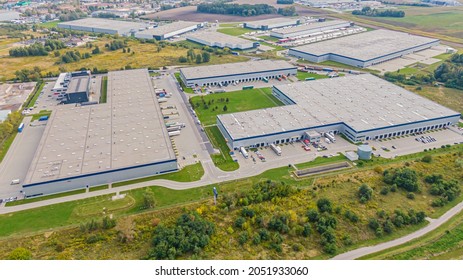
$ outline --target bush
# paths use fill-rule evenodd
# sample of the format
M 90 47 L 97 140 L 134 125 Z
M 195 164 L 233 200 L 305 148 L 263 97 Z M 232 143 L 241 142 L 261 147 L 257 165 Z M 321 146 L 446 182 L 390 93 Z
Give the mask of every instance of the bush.
M 299 243 L 296 243 L 292 245 L 292 247 L 293 251 L 298 252 L 302 251 L 304 250 L 304 246 L 303 245 Z
M 322 198 L 317 201 L 317 206 L 320 212 L 322 213 L 326 212 L 331 213 L 332 211 L 332 205 L 330 200 L 325 198 Z
M 415 199 L 415 195 L 412 193 L 407 193 L 406 197 L 411 200 L 414 200 Z
M 361 203 L 365 203 L 370 200 L 371 200 L 373 192 L 373 191 L 367 184 L 363 184 L 359 187 L 358 192 L 358 196 L 360 200 Z
M 106 216 L 105 216 L 102 221 L 102 228 L 104 229 L 108 229 L 112 228 L 116 226 L 116 221 Z
M 243 226 L 243 224 L 247 221 L 242 217 L 238 217 L 235 221 L 234 226 L 237 228 L 241 229 Z
M 311 226 L 309 223 L 305 223 L 303 227 L 302 235 L 305 237 L 311 236 L 310 235 L 312 231 Z
M 288 233 L 289 231 L 289 219 L 286 215 L 278 214 L 273 216 L 272 216 L 268 224 L 268 228 L 271 230 L 273 230 L 277 231 L 281 233 Z
M 374 218 L 370 218 L 369 221 L 368 225 L 370 229 L 371 229 L 375 231 L 380 227 L 380 225 L 377 219 Z
M 243 217 L 247 217 L 251 218 L 255 216 L 255 211 L 247 207 L 243 207 L 242 212 L 241 210 L 241 214 Z
M 248 241 L 249 237 L 248 233 L 246 231 L 239 233 L 238 241 L 240 245 L 242 245 L 246 243 Z
M 335 255 L 337 251 L 337 247 L 336 244 L 332 243 L 328 243 L 324 245 L 323 250 L 326 253 L 331 255 Z
M 317 210 L 315 209 L 309 209 L 306 214 L 310 222 L 314 222 L 318 221 L 319 217 L 319 214 Z
M 32 255 L 30 251 L 25 248 L 21 247 L 19 247 L 10 252 L 10 253 L 7 258 L 9 260 L 30 260 L 32 259 Z
M 418 177 L 415 170 L 405 167 L 403 168 L 392 168 L 384 171 L 383 175 L 384 175 L 383 181 L 390 185 L 395 185 L 400 188 L 402 188 L 409 192 L 416 192 L 418 189 Z
M 385 186 L 381 189 L 380 194 L 383 195 L 387 195 L 389 192 L 389 187 Z
M 259 233 L 255 233 L 257 234 L 254 234 L 252 241 L 254 245 L 257 245 L 261 243 L 261 237 Z
M 270 239 L 270 234 L 268 230 L 266 229 L 260 229 L 258 233 L 259 233 L 261 240 L 266 241 Z
M 421 160 L 422 162 L 429 163 L 432 161 L 432 156 L 430 155 L 425 155 Z

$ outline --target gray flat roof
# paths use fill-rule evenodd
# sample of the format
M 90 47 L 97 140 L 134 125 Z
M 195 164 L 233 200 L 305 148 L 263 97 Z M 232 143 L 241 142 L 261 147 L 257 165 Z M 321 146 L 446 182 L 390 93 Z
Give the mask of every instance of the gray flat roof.
M 258 61 L 253 61 L 234 63 L 194 67 L 182 68 L 181 71 L 187 80 L 196 79 L 201 79 L 211 77 L 233 75 L 243 75 L 251 73 L 266 71 L 271 71 L 290 68 L 297 68 L 286 61 L 282 60 L 260 60 Z
M 222 115 L 217 116 L 233 138 L 237 139 L 255 136 L 263 136 L 268 134 L 300 129 L 343 122 L 355 130 L 360 131 L 425 120 L 459 114 L 454 111 L 370 74 L 351 76 L 313 81 L 300 82 L 274 87 L 294 101 L 297 105 L 290 105 L 258 110 Z
M 373 30 L 375 31 L 366 32 L 338 38 L 292 48 L 294 50 L 314 55 L 319 56 L 331 53 L 360 60 L 365 61 L 418 46 L 434 42 L 440 40 L 431 38 L 413 35 L 407 33 L 385 30 Z
M 331 20 L 333 21 L 318 22 L 307 24 L 289 27 L 275 30 L 271 31 L 273 32 L 285 35 L 286 34 L 303 31 L 308 31 L 313 29 L 317 29 L 332 26 L 342 24 L 349 24 L 349 22 L 341 20 Z
M 45 131 L 31 165 L 25 183 L 33 183 L 99 172 L 175 159 L 174 153 L 154 90 L 147 69 L 138 69 L 136 70 L 108 72 L 108 82 L 107 103 L 88 106 L 62 105 L 56 107 L 48 121 Z
M 83 92 L 87 91 L 89 83 L 90 83 L 90 77 L 88 76 L 77 76 L 79 77 L 75 77 L 71 78 L 71 80 L 68 86 L 67 93 L 82 92 Z
M 141 34 L 155 35 L 160 36 L 186 28 L 193 26 L 198 26 L 199 23 L 197 22 L 177 21 L 179 22 L 175 22 L 163 25 L 138 32 L 136 33 Z
M 226 42 L 234 44 L 246 44 L 253 43 L 252 41 L 248 40 L 238 37 L 225 34 L 219 32 L 211 31 L 206 31 L 202 32 L 197 32 L 188 36 L 190 38 L 195 38 L 206 41 L 210 43 L 218 42 L 222 43 L 226 43 Z
M 69 26 L 89 28 L 95 28 L 113 30 L 123 33 L 131 30 L 132 29 L 137 30 L 140 28 L 144 28 L 148 26 L 148 24 L 143 22 L 134 22 L 128 21 L 116 20 L 97 18 L 85 18 L 81 19 L 67 22 L 63 22 L 59 23 L 59 27 L 62 26 Z
M 278 17 L 279 18 L 263 19 L 265 20 L 249 21 L 245 22 L 246 24 L 259 25 L 270 25 L 284 23 L 289 23 L 298 20 L 298 18 L 294 18 Z

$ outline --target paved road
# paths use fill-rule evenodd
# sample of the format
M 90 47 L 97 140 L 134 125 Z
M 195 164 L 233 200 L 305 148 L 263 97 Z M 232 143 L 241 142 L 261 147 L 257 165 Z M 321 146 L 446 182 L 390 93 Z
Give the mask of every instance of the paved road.
M 427 219 L 431 222 L 427 226 L 417 231 L 403 237 L 387 242 L 379 244 L 374 246 L 364 247 L 351 251 L 335 256 L 332 260 L 350 260 L 357 259 L 361 257 L 390 248 L 400 245 L 422 236 L 436 229 L 446 222 L 451 218 L 463 210 L 463 202 L 461 202 L 437 219 Z

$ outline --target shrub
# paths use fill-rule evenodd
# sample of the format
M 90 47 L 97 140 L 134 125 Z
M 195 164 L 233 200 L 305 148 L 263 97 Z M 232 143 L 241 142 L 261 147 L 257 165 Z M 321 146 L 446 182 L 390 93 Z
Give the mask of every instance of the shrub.
M 319 214 L 317 210 L 315 209 L 309 209 L 306 214 L 310 222 L 314 222 L 318 221 L 319 217 Z
M 302 235 L 305 237 L 311 236 L 310 235 L 312 231 L 311 226 L 309 223 L 305 223 L 303 227 Z
M 383 171 L 384 179 L 383 177 L 384 182 L 391 185 L 395 184 L 397 187 L 402 188 L 409 192 L 416 192 L 418 189 L 418 177 L 415 170 L 405 167 L 403 168 L 393 168 Z
M 115 220 L 110 218 L 107 216 L 105 216 L 102 221 L 102 228 L 104 229 L 108 229 L 112 228 L 116 226 L 116 222 Z
M 373 192 L 373 191 L 367 184 L 363 184 L 359 187 L 358 192 L 358 196 L 360 200 L 361 203 L 365 203 L 370 200 L 371 200 Z
M 19 247 L 10 252 L 7 259 L 10 260 L 30 260 L 32 259 L 32 255 L 30 251 L 25 248 L 21 247 Z
M 337 247 L 336 244 L 332 243 L 328 243 L 324 245 L 323 250 L 326 253 L 331 255 L 335 255 L 337 251 Z
M 425 155 L 421 160 L 422 162 L 429 163 L 433 160 L 432 159 L 431 155 Z
M 389 192 L 389 187 L 385 186 L 381 189 L 380 194 L 383 195 L 387 195 Z
M 317 206 L 320 212 L 322 213 L 326 212 L 331 213 L 332 211 L 332 205 L 330 200 L 326 198 L 322 198 L 317 201 Z
M 411 200 L 414 200 L 415 199 L 415 195 L 412 193 L 407 193 L 406 197 Z
M 244 231 L 240 233 L 238 237 L 238 241 L 240 245 L 241 245 L 245 244 L 248 240 L 249 236 L 247 232 L 245 231 Z
M 261 240 L 267 241 L 268 239 L 269 241 L 270 235 L 270 234 L 268 230 L 266 229 L 261 229 L 260 228 L 259 233 Z
M 241 210 L 241 215 L 244 217 L 249 217 L 251 218 L 255 216 L 255 211 L 247 207 L 243 207 L 242 212 Z
M 240 228 L 240 230 L 243 226 L 243 225 L 246 221 L 243 217 L 239 217 L 235 220 L 234 225 L 236 228 Z
M 261 237 L 259 233 L 255 233 L 257 234 L 254 234 L 252 241 L 254 245 L 257 245 L 261 243 Z
M 380 225 L 377 219 L 374 218 L 370 218 L 369 221 L 368 225 L 370 229 L 371 229 L 375 231 L 380 227 Z
M 303 245 L 299 243 L 296 243 L 292 245 L 292 247 L 293 251 L 298 252 L 302 251 L 304 250 L 304 246 Z

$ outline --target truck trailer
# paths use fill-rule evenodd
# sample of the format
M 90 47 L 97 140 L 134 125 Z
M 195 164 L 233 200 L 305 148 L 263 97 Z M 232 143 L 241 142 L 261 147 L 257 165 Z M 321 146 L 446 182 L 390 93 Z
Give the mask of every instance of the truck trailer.
M 240 147 L 240 151 L 241 153 L 244 157 L 245 158 L 247 159 L 249 155 L 248 154 L 248 153 L 244 147 Z
M 281 154 L 282 152 L 280 147 L 275 145 L 276 144 L 271 143 L 273 144 L 270 144 L 271 149 L 279 156 L 281 156 Z

